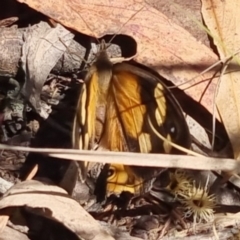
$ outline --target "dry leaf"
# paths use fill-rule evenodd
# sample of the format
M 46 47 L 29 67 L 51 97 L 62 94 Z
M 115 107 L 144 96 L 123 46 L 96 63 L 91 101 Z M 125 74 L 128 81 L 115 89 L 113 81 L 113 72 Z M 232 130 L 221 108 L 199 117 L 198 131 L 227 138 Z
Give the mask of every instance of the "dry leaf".
M 237 238 L 236 238 L 239 231 L 239 227 L 238 227 L 240 222 L 239 217 L 239 213 L 237 214 L 218 214 L 213 225 L 213 223 L 200 223 L 193 227 L 183 231 L 177 232 L 172 236 L 166 236 L 161 239 L 166 240 L 178 240 L 182 239 L 193 240 L 208 240 L 217 239 L 221 240 L 232 239 L 239 239 Z M 215 233 L 213 232 L 213 228 L 215 229 Z M 191 233 L 195 233 L 192 236 Z M 217 236 L 216 233 L 216 229 L 217 231 Z
M 143 1 L 126 0 L 122 1 L 114 1 L 110 2 L 106 0 L 77 1 L 69 0 L 54 2 L 55 1 L 25 0 L 17 0 L 24 3 L 50 17 L 64 25 L 77 31 L 86 34 L 96 37 L 104 36 L 106 34 L 125 34 L 131 36 L 137 41 L 138 53 L 135 60 L 148 66 L 152 67 L 162 75 L 176 84 L 180 84 L 195 77 L 203 70 L 218 60 L 217 56 L 208 48 L 203 44 L 198 41 L 188 32 L 174 23 L 173 21 Z M 185 91 L 196 100 L 199 101 L 209 81 L 200 82 L 205 79 L 211 80 L 213 73 L 209 72 L 182 87 L 185 89 L 195 83 L 200 83 Z M 215 83 L 212 82 L 202 98 L 201 102 L 211 113 L 212 109 L 212 94 L 215 89 Z
M 240 50 L 240 24 L 239 26 L 240 18 L 239 12 L 240 6 L 240 1 L 232 0 L 224 1 L 214 0 L 210 1 L 206 0 L 202 0 L 202 11 L 204 19 L 212 35 L 221 59 L 224 59 L 236 53 Z M 221 78 L 220 85 L 216 101 L 217 102 L 217 106 L 223 122 L 226 128 L 234 150 L 234 157 L 239 160 L 240 156 L 240 137 L 239 139 L 240 131 L 240 76 L 239 71 L 230 72 L 232 73 L 224 74 Z M 230 64 L 232 64 L 239 68 L 240 58 L 238 53 Z
M 66 191 L 59 187 L 45 183 L 34 180 L 29 180 L 17 184 L 4 194 L 3 198 L 0 201 L 0 209 L 4 209 L 10 207 L 19 207 L 24 206 L 32 208 L 42 208 L 50 210 L 45 212 L 45 217 L 55 220 L 60 222 L 74 233 L 81 239 L 97 240 L 108 239 L 114 239 L 102 229 L 99 223 L 95 220 L 74 200 L 66 193 Z
M 23 47 L 22 66 L 25 72 L 26 77 L 24 85 L 22 91 L 25 96 L 30 102 L 35 109 L 39 112 L 42 117 L 46 118 L 46 114 L 41 107 L 40 98 L 41 91 L 44 84 L 50 72 L 62 55 L 73 38 L 74 35 L 62 26 L 58 24 L 55 28 L 51 28 L 47 23 L 42 22 L 38 24 L 33 26 L 27 30 Z
M 2 193 L 2 194 L 6 192 L 11 186 L 12 188 L 13 183 L 9 182 L 2 178 L 0 178 L 0 193 Z
M 0 239 L 1 240 L 11 240 L 15 239 L 20 240 L 29 240 L 29 238 L 25 235 L 27 234 L 22 233 L 7 226 L 6 228 L 5 226 L 5 228 L 1 234 Z

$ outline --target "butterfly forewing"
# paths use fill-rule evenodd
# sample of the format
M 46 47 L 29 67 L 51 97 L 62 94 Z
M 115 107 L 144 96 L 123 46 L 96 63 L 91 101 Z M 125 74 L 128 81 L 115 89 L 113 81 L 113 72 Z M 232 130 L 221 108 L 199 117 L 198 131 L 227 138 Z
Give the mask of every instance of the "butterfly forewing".
M 172 95 L 165 86 L 164 84 L 159 82 L 159 78 L 152 74 L 132 65 L 124 63 L 114 65 L 113 70 L 113 75 L 111 88 L 114 89 L 113 94 L 114 95 L 116 111 L 119 114 L 116 116 L 121 124 L 126 142 L 129 143 L 129 150 L 138 152 L 153 153 L 166 152 L 164 148 L 164 142 L 153 132 L 152 125 L 158 133 L 171 141 L 187 148 L 190 146 L 189 130 L 180 107 Z M 149 124 L 149 120 L 151 121 L 151 125 Z
M 151 148 L 151 145 L 148 138 L 148 133 L 146 134 L 142 131 L 144 124 L 144 117 L 146 113 L 146 108 L 145 104 L 141 100 L 141 88 L 138 79 L 133 73 L 123 71 L 113 75 L 111 87 L 111 93 L 114 100 L 115 114 L 114 118 L 119 122 L 118 126 L 119 125 L 123 134 L 123 137 L 126 143 L 125 151 L 138 152 L 150 152 Z M 109 141 L 110 144 L 110 138 Z

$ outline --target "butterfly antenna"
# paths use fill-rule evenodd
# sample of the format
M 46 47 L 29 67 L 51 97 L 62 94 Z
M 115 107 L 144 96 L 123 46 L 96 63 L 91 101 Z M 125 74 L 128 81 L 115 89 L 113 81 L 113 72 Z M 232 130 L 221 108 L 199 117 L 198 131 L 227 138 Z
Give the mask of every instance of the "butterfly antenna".
M 116 32 L 110 40 L 109 43 L 110 44 L 116 36 L 117 35 L 120 33 L 121 33 L 122 29 L 133 19 L 136 15 L 144 9 L 144 6 L 142 7 L 133 14 L 120 28 L 117 32 L 117 34 Z
M 93 36 L 98 42 L 100 45 L 100 43 L 96 35 L 95 35 L 93 30 L 87 22 L 88 21 L 84 21 L 86 20 L 80 15 L 82 14 L 79 14 L 76 10 L 71 7 L 69 8 L 71 8 L 73 12 L 77 13 L 78 15 L 84 23 L 86 26 L 91 32 Z

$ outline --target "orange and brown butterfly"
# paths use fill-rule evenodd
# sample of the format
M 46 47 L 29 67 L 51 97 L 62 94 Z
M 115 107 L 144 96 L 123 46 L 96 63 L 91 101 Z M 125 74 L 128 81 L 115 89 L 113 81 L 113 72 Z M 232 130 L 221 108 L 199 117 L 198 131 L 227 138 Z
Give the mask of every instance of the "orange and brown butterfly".
M 113 151 L 121 151 L 147 153 L 179 153 L 178 149 L 172 148 L 171 141 L 186 148 L 190 148 L 190 137 L 189 130 L 184 117 L 180 106 L 174 97 L 164 84 L 160 76 L 144 66 L 143 68 L 131 61 L 123 61 L 115 63 L 110 59 L 106 51 L 107 47 L 104 41 L 102 41 L 99 50 L 93 63 L 88 70 L 79 97 L 76 115 L 74 121 L 72 140 L 75 148 L 90 150 L 96 149 L 96 146 L 103 149 Z M 134 193 L 140 191 L 142 182 L 155 173 L 155 169 L 151 168 L 146 169 L 141 167 L 125 166 L 118 164 L 106 164 L 98 179 L 102 179 L 100 185 L 105 185 L 105 189 L 109 192 L 120 192 L 126 190 Z M 81 177 L 83 181 L 86 177 L 87 163 L 81 163 Z M 142 11 L 143 7 L 136 11 L 121 28 L 125 25 L 137 14 Z M 90 26 L 82 19 L 90 30 Z
M 107 54 L 105 44 L 103 41 L 95 61 L 88 70 L 81 90 L 74 122 L 73 142 L 75 147 L 81 149 L 94 149 L 96 145 L 106 150 L 147 153 L 176 153 L 180 151 L 173 148 L 169 141 L 173 142 L 186 148 L 190 147 L 190 137 L 189 130 L 180 106 L 175 98 L 162 81 L 160 76 L 142 68 L 129 61 L 113 64 Z M 141 183 L 146 176 L 153 173 L 151 169 L 114 164 L 107 165 L 101 175 L 101 181 L 107 191 L 117 193 L 126 190 L 134 193 L 139 191 Z M 87 164 L 82 164 L 82 179 L 86 177 Z M 156 133 L 164 137 L 166 142 L 159 138 Z

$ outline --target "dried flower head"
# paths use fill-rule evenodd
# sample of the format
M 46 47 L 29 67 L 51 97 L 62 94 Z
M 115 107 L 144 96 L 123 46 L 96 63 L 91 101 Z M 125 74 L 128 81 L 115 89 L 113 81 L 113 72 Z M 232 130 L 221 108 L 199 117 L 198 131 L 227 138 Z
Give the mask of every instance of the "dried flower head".
M 185 217 L 188 217 L 193 216 L 194 223 L 205 221 L 208 222 L 212 221 L 214 218 L 214 207 L 216 206 L 216 202 L 215 195 L 209 195 L 208 191 L 206 187 L 200 187 L 202 186 L 196 187 L 194 183 L 193 185 L 189 190 L 189 191 L 184 194 L 180 194 L 182 198 L 181 201 L 185 207 L 186 212 L 185 213 Z
M 166 189 L 173 193 L 173 194 L 177 196 L 177 195 L 185 192 L 189 190 L 192 186 L 191 181 L 192 183 L 192 181 L 189 176 L 187 176 L 186 172 L 182 170 L 178 169 L 173 173 L 170 173 L 170 182 Z

